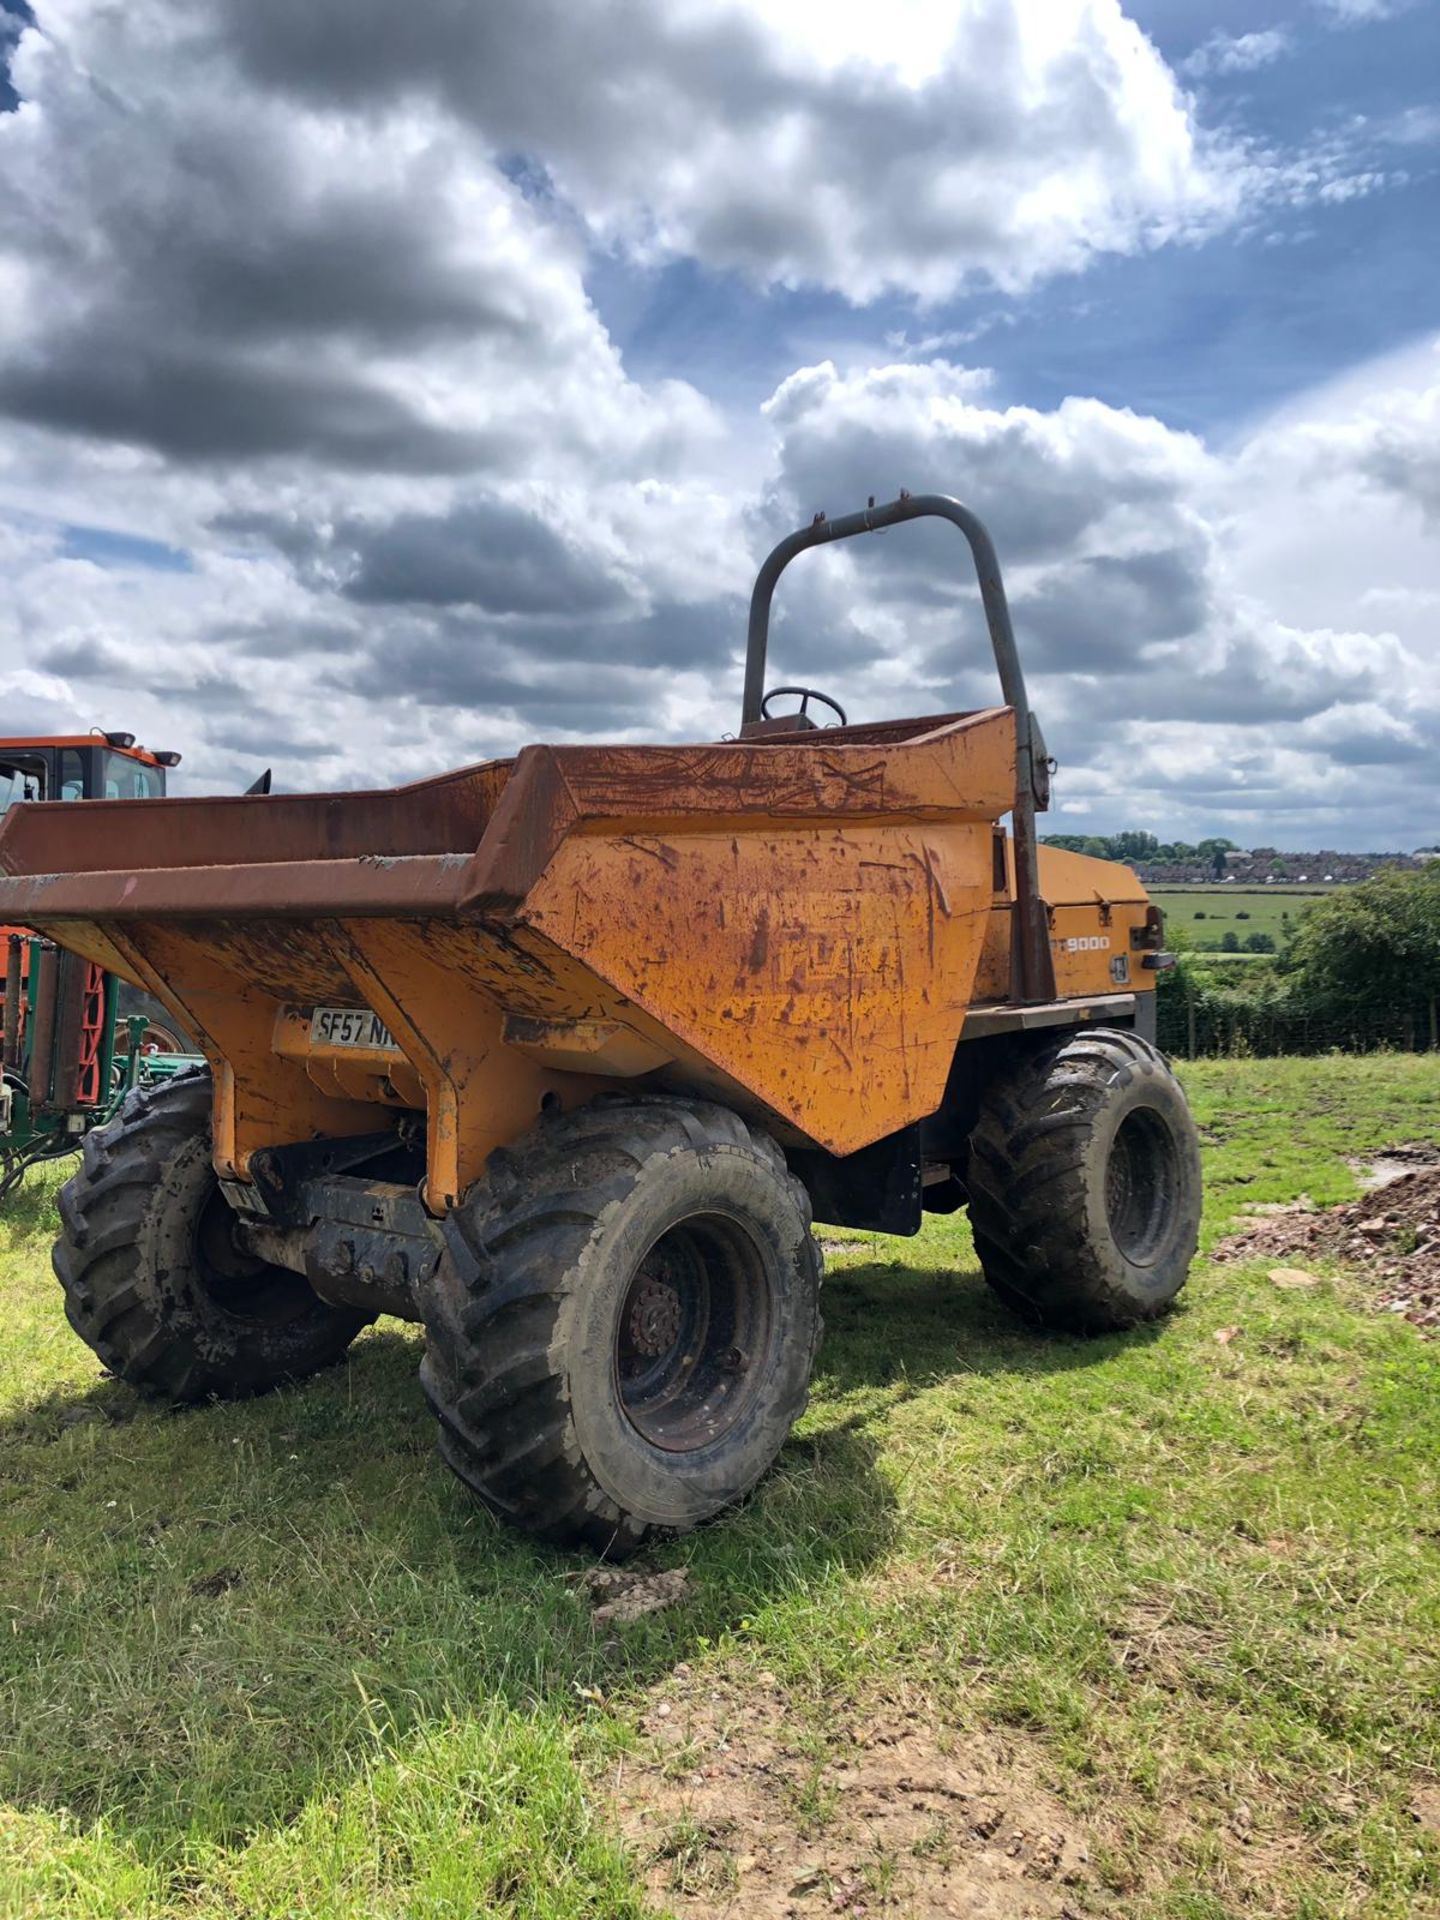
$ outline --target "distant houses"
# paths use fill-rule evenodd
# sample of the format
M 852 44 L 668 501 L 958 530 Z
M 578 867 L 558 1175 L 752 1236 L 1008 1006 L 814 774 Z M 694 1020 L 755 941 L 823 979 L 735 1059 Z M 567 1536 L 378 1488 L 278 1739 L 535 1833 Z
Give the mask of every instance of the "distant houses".
M 1251 888 L 1266 885 L 1330 886 L 1364 881 L 1383 869 L 1419 870 L 1440 858 L 1440 846 L 1425 846 L 1412 853 L 1394 852 L 1352 853 L 1328 848 L 1291 852 L 1271 846 L 1237 848 L 1227 839 L 1213 836 L 1193 845 L 1183 842 L 1163 843 L 1150 831 L 1128 830 L 1105 836 L 1063 833 L 1042 835 L 1043 843 L 1072 852 L 1129 864 L 1146 884 L 1155 886 L 1235 884 Z
M 1130 863 L 1146 885 L 1231 884 L 1254 886 L 1290 884 L 1333 885 L 1363 881 L 1384 868 L 1416 869 L 1440 858 L 1440 847 L 1421 848 L 1411 853 L 1352 853 L 1329 849 L 1291 853 L 1272 847 L 1226 850 L 1223 875 L 1217 875 L 1212 856 L 1199 854 L 1182 860 L 1136 858 Z

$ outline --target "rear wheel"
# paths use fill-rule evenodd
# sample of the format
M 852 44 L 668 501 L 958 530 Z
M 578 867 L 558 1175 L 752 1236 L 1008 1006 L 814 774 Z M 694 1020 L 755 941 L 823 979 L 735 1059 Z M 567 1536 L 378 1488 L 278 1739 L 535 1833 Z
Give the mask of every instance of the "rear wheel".
M 115 1118 L 85 1138 L 80 1169 L 60 1192 L 62 1232 L 52 1255 L 71 1325 L 116 1375 L 142 1390 L 177 1403 L 247 1395 L 314 1372 L 341 1357 L 368 1317 L 321 1301 L 301 1276 L 242 1252 L 233 1235 L 234 1216 L 211 1166 L 210 1075 L 200 1071 L 130 1093 Z
M 719 1105 L 660 1098 L 602 1101 L 544 1126 L 512 1149 L 496 1154 L 456 1218 L 451 1243 L 424 1301 L 428 1341 L 421 1382 L 439 1420 L 441 1454 L 463 1482 L 497 1513 L 542 1538 L 623 1557 L 655 1529 L 690 1529 L 746 1493 L 770 1466 L 805 1402 L 818 1334 L 819 1251 L 811 1235 L 808 1198 L 775 1144 Z
M 976 1247 L 988 1282 L 1018 1313 L 1054 1325 L 1088 1331 L 1121 1329 L 1164 1313 L 1183 1285 L 1197 1244 L 1202 1193 L 1197 1133 L 1182 1090 L 1161 1053 L 1140 1037 L 1123 1030 L 1097 1029 L 1067 1036 L 1026 1055 L 988 1088 L 971 1141 L 967 1180 Z

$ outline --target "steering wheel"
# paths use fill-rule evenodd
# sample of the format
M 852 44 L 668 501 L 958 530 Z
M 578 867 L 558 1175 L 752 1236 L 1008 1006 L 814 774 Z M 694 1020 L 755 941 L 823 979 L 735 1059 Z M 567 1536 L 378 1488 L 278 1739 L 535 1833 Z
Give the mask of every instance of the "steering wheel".
M 844 726 L 848 724 L 845 711 L 837 701 L 819 690 L 796 686 L 780 686 L 769 690 L 764 694 L 761 704 L 761 718 L 768 719 L 780 717 L 770 714 L 770 702 L 786 696 L 797 696 L 801 698 L 800 716 L 808 718 L 808 702 L 813 698 L 838 715 L 837 725 Z

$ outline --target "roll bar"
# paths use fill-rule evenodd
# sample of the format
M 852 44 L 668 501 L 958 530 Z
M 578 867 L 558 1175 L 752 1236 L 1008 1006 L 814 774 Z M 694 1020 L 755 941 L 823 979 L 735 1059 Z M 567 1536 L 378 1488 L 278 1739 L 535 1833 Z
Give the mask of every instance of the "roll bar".
M 761 718 L 772 597 L 780 576 L 792 559 L 807 549 L 928 516 L 949 520 L 966 538 L 974 560 L 987 624 L 1005 703 L 1014 711 L 1016 739 L 1016 782 L 1013 809 L 1016 915 L 1012 953 L 1012 996 L 1024 1003 L 1054 999 L 1055 984 L 1046 905 L 1040 896 L 1035 828 L 1036 803 L 1048 800 L 1048 763 L 1028 703 L 998 558 L 985 525 L 957 499 L 939 494 L 912 495 L 902 490 L 897 499 L 876 507 L 873 496 L 865 509 L 831 521 L 823 513 L 776 545 L 761 566 L 751 596 L 741 725 L 747 725 Z

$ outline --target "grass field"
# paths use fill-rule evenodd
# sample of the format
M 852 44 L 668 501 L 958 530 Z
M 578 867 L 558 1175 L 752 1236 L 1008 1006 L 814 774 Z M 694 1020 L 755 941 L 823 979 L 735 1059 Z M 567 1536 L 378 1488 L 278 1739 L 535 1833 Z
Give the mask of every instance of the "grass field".
M 979 1280 L 962 1223 L 939 1219 L 915 1242 L 856 1239 L 831 1259 L 817 1391 L 777 1470 L 739 1513 L 651 1558 L 691 1572 L 688 1601 L 617 1631 L 596 1630 L 567 1561 L 496 1528 L 442 1472 L 415 1382 L 416 1334 L 386 1321 L 359 1341 L 347 1368 L 261 1401 L 168 1415 L 142 1408 L 68 1332 L 48 1270 L 50 1194 L 32 1187 L 0 1230 L 7 1319 L 0 1383 L 0 1915 L 91 1920 L 632 1916 L 674 1905 L 686 1914 L 960 1912 L 1201 1920 L 1247 1915 L 1408 1920 L 1440 1911 L 1440 1347 L 1362 1308 L 1351 1281 L 1281 1292 L 1260 1267 L 1199 1265 L 1181 1310 L 1156 1331 L 1090 1341 L 1038 1337 L 1010 1323 Z M 1440 1133 L 1440 1060 L 1410 1057 L 1201 1063 L 1184 1070 L 1207 1143 L 1207 1246 L 1246 1203 L 1351 1196 L 1350 1155 Z M 951 1905 L 1007 1838 L 945 1799 L 920 1831 L 878 1821 L 862 1844 L 847 1809 L 858 1746 L 879 1753 L 895 1720 L 907 1736 L 1042 1805 L 1086 1861 L 1065 1880 L 1029 1874 L 993 1907 Z M 770 1758 L 740 1786 L 821 1863 L 787 1887 L 768 1886 L 703 1795 L 748 1728 Z
M 1234 931 L 1242 942 L 1252 932 L 1267 932 L 1282 946 L 1288 930 L 1296 926 L 1304 911 L 1335 888 L 1264 887 L 1243 888 L 1237 883 L 1210 887 L 1151 888 L 1149 893 L 1165 914 L 1169 927 L 1186 929 L 1194 943 L 1218 942 L 1226 931 Z

